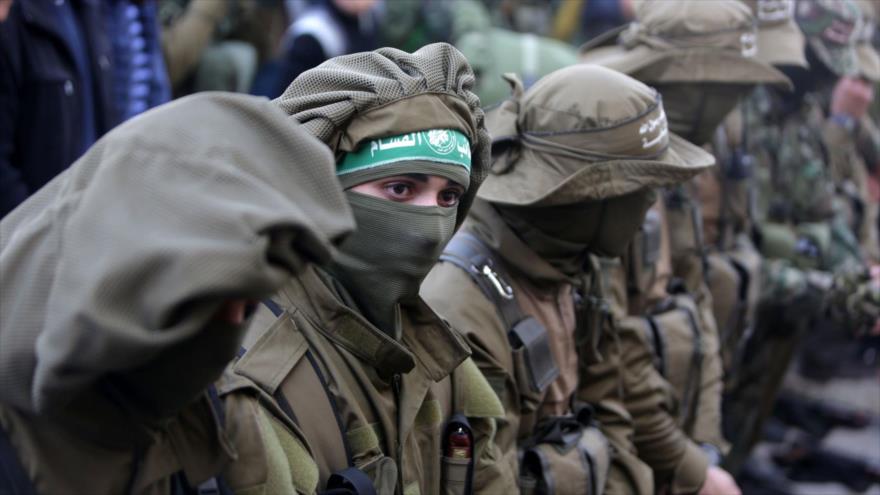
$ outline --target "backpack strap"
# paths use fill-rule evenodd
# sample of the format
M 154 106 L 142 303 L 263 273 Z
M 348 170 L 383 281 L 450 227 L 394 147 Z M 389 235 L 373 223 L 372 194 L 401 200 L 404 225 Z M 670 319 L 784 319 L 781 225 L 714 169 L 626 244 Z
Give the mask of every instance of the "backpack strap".
M 347 466 L 332 473 L 327 483 L 328 493 L 336 493 L 340 490 L 347 490 L 351 493 L 359 495 L 376 495 L 375 488 L 367 475 L 355 467 L 351 448 L 338 403 L 330 389 L 317 357 L 310 349 L 305 354 L 306 359 L 293 367 L 288 378 L 274 393 L 273 397 L 289 419 L 299 426 L 310 446 L 328 454 L 328 460 L 332 466 Z M 284 311 L 275 301 L 265 300 L 261 302 L 278 318 L 284 316 Z M 309 398 L 305 401 L 296 401 L 293 405 L 288 401 L 285 391 L 298 392 L 299 396 Z M 322 389 L 326 400 L 321 400 L 308 393 Z M 322 427 L 330 417 L 335 419 L 336 429 Z
M 508 329 L 511 329 L 525 317 L 516 302 L 513 288 L 504 280 L 502 269 L 494 259 L 490 248 L 472 234 L 463 231 L 456 234 L 447 245 L 440 257 L 440 261 L 449 262 L 465 271 L 484 293 L 494 304 Z
M 36 491 L 24 468 L 21 464 L 17 453 L 8 438 L 6 433 L 2 427 L 0 427 L 0 493 L 12 495 L 36 495 Z
M 534 318 L 523 314 L 516 301 L 513 288 L 505 280 L 502 265 L 494 260 L 492 250 L 475 236 L 467 232 L 458 232 L 446 247 L 439 259 L 463 269 L 493 303 L 507 328 L 507 336 L 513 350 L 523 349 L 527 378 L 533 389 L 542 392 L 554 381 L 560 372 L 554 360 L 546 328 Z

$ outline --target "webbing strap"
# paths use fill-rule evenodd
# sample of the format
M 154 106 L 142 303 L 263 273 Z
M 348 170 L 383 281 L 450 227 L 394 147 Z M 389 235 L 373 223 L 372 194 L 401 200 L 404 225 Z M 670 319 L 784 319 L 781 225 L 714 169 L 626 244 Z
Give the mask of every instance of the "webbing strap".
M 288 415 L 289 419 L 298 425 L 312 448 L 325 454 L 329 465 L 323 466 L 336 474 L 349 470 L 334 470 L 340 466 L 357 470 L 354 466 L 353 455 L 336 398 L 331 391 L 315 355 L 310 350 L 305 353 L 306 360 L 295 365 L 274 396 L 280 408 Z M 281 317 L 284 311 L 279 305 L 270 300 L 263 300 L 263 304 L 277 317 Z M 323 390 L 326 400 L 316 400 L 314 393 L 319 390 Z M 336 428 L 326 428 L 328 418 L 335 418 Z M 355 493 L 369 494 L 375 492 L 370 480 L 370 491 L 360 491 Z M 290 396 L 304 399 L 292 403 L 287 400 Z
M 7 495 L 37 495 L 34 486 L 20 462 L 17 454 L 10 442 L 4 430 L 0 426 L 0 494 Z
M 328 480 L 327 487 L 327 491 L 321 493 L 321 495 L 328 495 L 338 493 L 364 495 L 371 494 L 375 495 L 376 491 L 370 478 L 362 471 L 354 467 L 350 467 L 333 473 Z
M 447 245 L 440 257 L 440 261 L 449 262 L 465 271 L 485 294 L 493 302 L 501 317 L 508 329 L 512 328 L 525 317 L 515 300 L 513 290 L 505 280 L 503 271 L 493 258 L 490 248 L 475 236 L 467 232 L 459 231 Z

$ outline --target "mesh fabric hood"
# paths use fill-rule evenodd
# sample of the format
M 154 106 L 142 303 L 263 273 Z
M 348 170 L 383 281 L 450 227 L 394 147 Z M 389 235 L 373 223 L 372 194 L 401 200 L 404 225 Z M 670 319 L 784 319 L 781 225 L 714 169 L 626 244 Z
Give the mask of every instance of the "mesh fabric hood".
M 365 140 L 437 128 L 453 128 L 465 133 L 471 142 L 472 167 L 470 187 L 462 198 L 458 209 L 457 224 L 462 222 L 488 169 L 490 143 L 478 97 L 473 91 L 475 80 L 472 70 L 465 57 L 448 43 L 439 43 L 426 46 L 411 54 L 397 49 L 387 48 L 333 58 L 297 77 L 275 103 L 331 148 L 338 160 L 343 154 L 355 150 Z

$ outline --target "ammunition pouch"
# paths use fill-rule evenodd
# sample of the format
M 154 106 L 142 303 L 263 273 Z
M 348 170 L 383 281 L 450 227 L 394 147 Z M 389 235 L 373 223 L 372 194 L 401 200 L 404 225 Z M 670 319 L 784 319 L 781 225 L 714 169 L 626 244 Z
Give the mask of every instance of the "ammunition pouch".
M 525 443 L 520 453 L 520 487 L 522 495 L 594 495 L 603 493 L 611 461 L 611 452 L 608 442 L 593 419 L 593 411 L 587 404 L 578 404 L 573 415 L 545 417 L 537 423 L 533 437 Z
M 686 431 L 695 420 L 700 397 L 702 377 L 703 346 L 701 329 L 699 323 L 696 305 L 690 296 L 682 294 L 673 297 L 665 304 L 646 317 L 648 324 L 646 328 L 649 333 L 647 340 L 652 346 L 656 356 L 655 363 L 660 363 L 658 370 L 665 377 L 672 387 L 679 405 L 679 418 Z

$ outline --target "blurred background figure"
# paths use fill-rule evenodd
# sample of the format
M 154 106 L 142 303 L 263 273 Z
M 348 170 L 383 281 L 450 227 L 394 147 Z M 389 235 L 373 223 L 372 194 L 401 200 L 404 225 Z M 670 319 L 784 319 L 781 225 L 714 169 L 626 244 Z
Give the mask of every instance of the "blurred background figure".
M 624 25 L 634 19 L 635 15 L 634 0 L 570 0 L 561 2 L 553 21 L 552 36 L 557 39 L 579 45 Z
M 284 36 L 280 56 L 262 66 L 252 89 L 252 93 L 273 98 L 279 96 L 299 74 L 318 65 L 325 60 L 345 54 L 373 50 L 378 47 L 377 36 L 381 4 L 375 0 L 315 0 L 299 12 L 300 2 L 292 2 L 287 5 L 293 19 Z
M 113 46 L 104 25 L 100 2 L 93 0 L 26 0 L 12 3 L 8 16 L 0 25 L 0 216 L 4 216 L 16 206 L 78 158 L 94 141 L 119 122 L 122 114 L 114 100 Z
M 249 92 L 260 65 L 275 56 L 280 41 L 288 23 L 288 15 L 282 2 L 269 0 L 160 0 L 160 15 L 163 28 L 163 40 L 162 44 L 174 95 L 179 96 L 200 91 L 219 91 Z
M 171 89 L 161 48 L 160 37 L 160 27 L 158 23 L 158 5 L 155 0 L 106 0 L 103 5 L 104 11 L 105 29 L 110 39 L 112 54 L 112 68 L 111 75 L 114 104 L 123 120 L 134 116 L 171 99 Z

